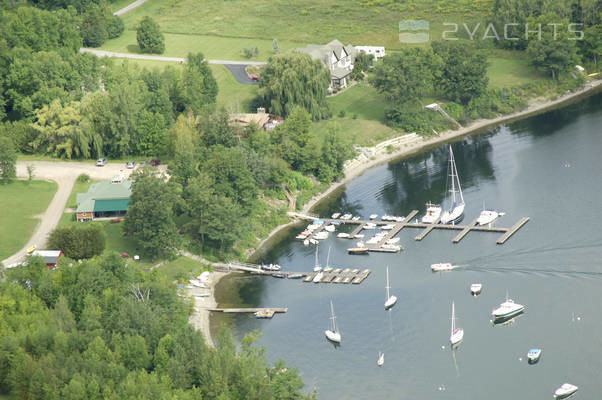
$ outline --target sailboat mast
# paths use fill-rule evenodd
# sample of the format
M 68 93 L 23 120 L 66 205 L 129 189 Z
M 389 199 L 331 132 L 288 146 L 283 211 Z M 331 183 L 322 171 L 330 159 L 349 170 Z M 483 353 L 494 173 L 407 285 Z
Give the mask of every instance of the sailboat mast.
M 318 267 L 319 263 L 318 262 L 318 251 L 319 245 L 316 245 L 315 256 L 315 261 L 314 266 L 317 267 Z
M 332 299 L 330 303 L 331 309 L 331 316 L 333 331 L 334 332 L 336 333 L 337 332 L 335 319 L 336 319 L 335 315 L 334 314 L 334 310 L 332 301 Z
M 331 247 L 330 245 L 328 250 L 327 257 L 327 258 L 325 267 L 329 267 L 330 263 L 329 261 L 330 257 Z
M 455 186 L 456 177 L 455 170 L 455 165 L 453 153 L 452 149 L 450 144 L 449 148 L 450 154 L 450 164 L 451 182 L 452 204 L 452 210 L 456 203 L 456 199 L 455 194 L 456 193 Z
M 451 332 L 452 336 L 454 332 L 455 318 L 455 309 L 454 302 L 452 302 L 452 311 Z
M 389 278 L 389 269 L 387 265 L 386 272 L 386 299 L 387 301 L 390 297 L 390 293 Z

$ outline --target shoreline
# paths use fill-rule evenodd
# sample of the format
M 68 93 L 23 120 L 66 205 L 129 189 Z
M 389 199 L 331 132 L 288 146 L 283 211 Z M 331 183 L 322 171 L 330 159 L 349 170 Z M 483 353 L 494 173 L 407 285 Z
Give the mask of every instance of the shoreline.
M 480 130 L 485 130 L 494 126 L 511 121 L 522 119 L 532 115 L 548 111 L 585 95 L 595 94 L 596 90 L 602 88 L 602 79 L 589 81 L 577 91 L 562 95 L 555 99 L 542 102 L 534 98 L 524 110 L 490 119 L 483 119 L 475 120 L 469 125 L 456 130 L 447 130 L 434 137 L 425 138 L 418 136 L 412 142 L 404 144 L 395 151 L 377 154 L 368 159 L 365 155 L 361 154 L 354 159 L 349 161 L 351 165 L 344 170 L 344 178 L 331 184 L 326 190 L 314 196 L 303 206 L 301 213 L 308 214 L 315 206 L 334 192 L 352 180 L 360 176 L 369 169 L 390 161 L 403 158 L 456 138 L 472 134 L 478 134 Z M 216 286 L 221 279 L 230 273 L 218 272 L 212 272 L 211 296 L 202 301 L 195 297 L 195 313 L 191 316 L 190 321 L 195 327 L 203 332 L 208 345 L 214 346 L 211 336 L 208 308 L 216 307 L 214 290 Z M 288 212 L 293 219 L 287 223 L 275 227 L 249 254 L 248 259 L 252 259 L 261 254 L 272 239 L 286 229 L 298 223 L 294 218 L 294 213 Z
M 196 288 L 188 290 L 188 294 L 192 299 L 194 306 L 194 311 L 189 318 L 189 323 L 192 324 L 195 329 L 201 331 L 208 347 L 215 347 L 211 333 L 210 326 L 210 309 L 217 308 L 217 303 L 215 299 L 215 289 L 222 278 L 229 274 L 229 272 L 212 271 L 209 276 L 209 280 L 203 283 L 207 284 L 207 289 Z M 209 297 L 196 297 L 194 294 L 205 292 L 208 288 L 209 292 Z

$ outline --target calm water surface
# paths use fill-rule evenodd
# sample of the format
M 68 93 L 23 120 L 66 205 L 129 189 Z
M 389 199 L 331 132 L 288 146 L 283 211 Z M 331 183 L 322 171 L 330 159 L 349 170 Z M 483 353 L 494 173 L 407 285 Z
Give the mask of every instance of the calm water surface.
M 346 250 L 354 242 L 332 236 L 320 245 L 320 260 L 324 264 L 328 247 L 332 248 L 332 265 L 373 269 L 373 273 L 360 285 L 317 284 L 269 278 L 235 278 L 224 280 L 220 302 L 227 304 L 289 307 L 289 312 L 264 322 L 245 315 L 231 317 L 236 337 L 259 328 L 270 361 L 282 358 L 299 369 L 308 390 L 316 389 L 321 399 L 508 399 L 550 399 L 555 389 L 567 381 L 581 387 L 575 398 L 598 399 L 602 390 L 602 235 L 599 210 L 602 197 L 602 93 L 576 104 L 452 143 L 466 203 L 466 222 L 475 218 L 484 206 L 507 213 L 495 224 L 508 227 L 525 215 L 532 220 L 503 246 L 496 245 L 497 233 L 470 233 L 457 245 L 450 241 L 457 232 L 433 231 L 421 242 L 414 241 L 418 229 L 404 229 L 399 236 L 405 250 L 398 254 L 347 255 Z M 423 214 L 425 201 L 448 203 L 445 193 L 448 154 L 445 145 L 409 159 L 373 168 L 346 186 L 341 195 L 321 205 L 320 216 L 343 210 L 367 217 L 370 213 L 404 215 L 417 208 Z M 294 240 L 295 230 L 264 258 L 264 262 L 276 262 L 294 271 L 311 271 L 315 249 Z M 505 299 L 506 291 L 527 310 L 510 325 L 494 327 L 490 321 L 491 311 Z M 335 349 L 323 336 L 329 326 L 329 299 L 333 300 L 343 340 L 341 347 Z M 465 331 L 464 341 L 455 353 L 449 349 L 451 302 L 455 301 L 457 322 Z M 400 300 L 390 312 L 383 311 L 385 296 L 385 267 L 389 265 L 392 291 Z M 444 274 L 431 274 L 430 263 L 451 262 L 463 267 Z M 527 365 L 526 352 L 534 346 L 544 349 L 538 365 Z M 468 289 L 473 282 L 483 282 L 483 294 L 472 298 Z M 385 365 L 380 369 L 376 365 L 379 350 L 385 352 Z

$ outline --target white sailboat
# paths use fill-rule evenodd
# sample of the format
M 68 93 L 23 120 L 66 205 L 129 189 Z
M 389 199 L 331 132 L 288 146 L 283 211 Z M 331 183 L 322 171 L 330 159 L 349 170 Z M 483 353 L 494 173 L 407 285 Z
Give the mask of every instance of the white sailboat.
M 449 166 L 451 182 L 451 187 L 450 191 L 452 195 L 452 203 L 450 208 L 448 211 L 444 211 L 441 215 L 441 223 L 446 224 L 458 222 L 462 219 L 464 212 L 465 205 L 463 197 L 454 157 L 452 149 L 450 144 L 449 148 L 450 156 Z
M 455 306 L 453 301 L 452 304 L 451 331 L 450 338 L 451 346 L 454 347 L 458 346 L 463 339 L 464 332 L 462 328 L 456 328 L 455 325 Z
M 316 246 L 315 253 L 315 259 L 314 264 L 313 271 L 316 272 L 322 271 L 322 267 L 319 264 L 318 258 L 318 254 L 319 246 Z
M 384 304 L 385 310 L 387 310 L 391 308 L 395 305 L 397 301 L 397 297 L 393 295 L 393 296 L 390 295 L 389 274 L 389 269 L 387 265 L 386 272 L 386 298 L 387 298 Z
M 377 366 L 381 367 L 384 363 L 384 353 L 379 351 L 379 356 L 377 362 Z
M 329 246 L 326 263 L 324 268 L 323 271 L 326 272 L 332 271 L 333 269 L 330 264 L 330 260 L 331 246 Z
M 341 335 L 337 328 L 336 323 L 336 317 L 334 313 L 334 310 L 332 300 L 330 302 L 331 312 L 331 316 L 330 318 L 332 322 L 332 328 L 331 330 L 327 330 L 325 331 L 325 335 L 327 338 L 329 340 L 336 343 L 340 343 L 341 341 Z

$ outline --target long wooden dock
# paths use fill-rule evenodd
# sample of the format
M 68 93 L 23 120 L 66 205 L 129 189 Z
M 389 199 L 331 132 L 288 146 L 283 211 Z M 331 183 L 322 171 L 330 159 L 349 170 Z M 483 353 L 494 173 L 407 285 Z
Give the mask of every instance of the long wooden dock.
M 432 224 L 421 223 L 417 221 L 411 222 L 414 217 L 419 213 L 418 210 L 412 210 L 401 222 L 360 220 L 344 220 L 327 218 L 323 218 L 302 214 L 295 214 L 296 217 L 307 220 L 319 219 L 326 224 L 336 221 L 342 224 L 358 225 L 349 235 L 349 239 L 354 239 L 354 236 L 361 232 L 366 224 L 371 223 L 380 227 L 392 224 L 396 226 L 377 244 L 366 245 L 369 251 L 392 252 L 396 251 L 384 248 L 381 245 L 394 237 L 404 228 L 413 228 L 424 229 L 415 238 L 416 241 L 421 241 L 431 232 L 436 229 L 453 230 L 461 231 L 452 239 L 453 243 L 458 243 L 472 231 L 479 232 L 492 232 L 503 233 L 495 243 L 502 245 L 529 221 L 529 217 L 523 217 L 510 228 L 490 226 L 479 226 L 476 219 L 467 225 L 441 224 L 439 220 Z
M 270 307 L 262 307 L 260 308 L 210 308 L 209 311 L 217 312 L 230 313 L 252 313 L 264 311 L 272 311 L 275 313 L 286 313 L 288 310 L 288 308 Z

